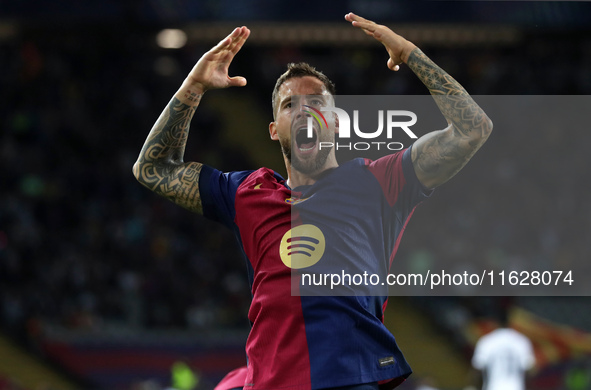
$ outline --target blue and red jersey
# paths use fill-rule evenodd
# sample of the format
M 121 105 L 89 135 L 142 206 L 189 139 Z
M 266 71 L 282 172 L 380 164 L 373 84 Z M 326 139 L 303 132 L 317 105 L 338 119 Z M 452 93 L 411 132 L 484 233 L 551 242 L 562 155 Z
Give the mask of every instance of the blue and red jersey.
M 405 227 L 416 206 L 430 194 L 416 178 L 409 149 L 373 161 L 359 158 L 327 171 L 312 185 L 290 189 L 280 175 L 269 169 L 226 173 L 204 166 L 200 176 L 200 190 L 205 217 L 224 223 L 235 232 L 245 256 L 253 299 L 248 315 L 252 326 L 246 345 L 248 370 L 244 388 L 255 390 L 307 390 L 385 381 L 401 382 L 412 373 L 392 335 L 383 324 L 383 315 L 387 302 L 387 293 L 376 297 L 371 290 L 363 291 L 353 290 L 337 296 L 310 293 L 310 287 L 301 287 L 302 275 L 335 273 L 387 275 Z

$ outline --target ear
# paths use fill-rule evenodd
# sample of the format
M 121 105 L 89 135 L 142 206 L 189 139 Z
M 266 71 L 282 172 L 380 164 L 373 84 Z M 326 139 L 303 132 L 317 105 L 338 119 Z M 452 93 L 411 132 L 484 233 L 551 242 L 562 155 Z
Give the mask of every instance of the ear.
M 277 130 L 277 126 L 276 122 L 271 122 L 269 125 L 269 129 L 270 137 L 271 139 L 277 141 L 278 139 Z
M 338 134 L 339 132 L 339 116 L 335 113 L 333 113 L 333 114 L 335 118 L 335 133 Z

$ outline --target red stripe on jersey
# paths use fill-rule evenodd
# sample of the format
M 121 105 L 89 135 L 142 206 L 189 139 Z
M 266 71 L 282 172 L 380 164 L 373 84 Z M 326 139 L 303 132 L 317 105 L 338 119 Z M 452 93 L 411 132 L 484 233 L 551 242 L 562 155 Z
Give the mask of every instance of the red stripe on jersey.
M 367 167 L 377 179 L 390 206 L 395 204 L 399 194 L 406 183 L 406 181 L 403 173 L 402 160 L 404 151 L 401 152 L 385 156 L 373 161 L 368 159 L 364 159 Z
M 301 301 L 300 296 L 292 296 L 292 283 L 297 283 L 297 278 L 291 278 L 292 270 L 284 264 L 279 255 L 279 248 L 283 235 L 292 228 L 292 206 L 286 201 L 292 197 L 292 192 L 275 178 L 272 171 L 268 169 L 259 169 L 241 183 L 236 192 L 235 205 L 236 211 L 235 222 L 240 231 L 242 243 L 245 253 L 254 271 L 253 275 L 252 290 L 253 297 L 248 316 L 253 325 L 247 341 L 246 351 L 249 361 L 248 371 L 244 389 L 309 389 L 311 380 L 309 354 Z

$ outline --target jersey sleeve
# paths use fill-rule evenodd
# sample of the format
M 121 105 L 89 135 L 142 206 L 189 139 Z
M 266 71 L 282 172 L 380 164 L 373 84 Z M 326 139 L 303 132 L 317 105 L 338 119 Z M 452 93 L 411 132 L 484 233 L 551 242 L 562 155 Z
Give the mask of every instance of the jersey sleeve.
M 433 190 L 428 189 L 421 184 L 416 175 L 411 158 L 411 147 L 404 150 L 387 156 L 385 156 L 373 161 L 366 159 L 366 165 L 376 178 L 380 184 L 383 192 L 391 207 L 398 202 L 402 202 L 407 210 L 411 210 L 417 205 L 432 194 Z
M 241 171 L 224 173 L 216 169 L 203 165 L 199 179 L 199 188 L 203 210 L 203 215 L 207 218 L 221 223 L 231 228 L 234 224 L 234 220 L 236 212 L 235 207 L 235 200 L 236 192 L 241 183 L 253 172 L 251 171 Z
M 482 339 L 477 342 L 477 343 L 475 347 L 474 354 L 471 361 L 472 365 L 475 369 L 481 370 L 486 366 L 487 358 L 487 351 L 485 347 Z
M 533 346 L 530 340 L 525 336 L 523 336 L 523 353 L 521 357 L 521 362 L 523 370 L 528 370 L 535 366 L 536 360 L 534 351 Z
M 245 366 L 234 370 L 227 374 L 222 380 L 213 390 L 229 390 L 243 387 L 246 381 L 247 373 L 247 367 Z

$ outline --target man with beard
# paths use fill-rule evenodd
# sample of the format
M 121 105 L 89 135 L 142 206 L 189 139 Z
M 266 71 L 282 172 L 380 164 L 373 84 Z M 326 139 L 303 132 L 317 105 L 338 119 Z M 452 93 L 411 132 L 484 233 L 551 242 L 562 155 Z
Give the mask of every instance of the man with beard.
M 385 27 L 351 13 L 344 16 L 347 21 L 384 45 L 389 55 L 388 68 L 396 72 L 404 62 L 430 90 L 449 125 L 446 129 L 432 132 L 418 139 L 410 148 L 373 161 L 360 158 L 338 165 L 333 147 L 321 150 L 318 143 L 333 141 L 339 126 L 335 115 L 326 115 L 326 121 L 312 122 L 312 137 L 308 137 L 309 113 L 334 104 L 334 86 L 326 76 L 307 64 L 291 64 L 277 82 L 273 95 L 274 120 L 269 127 L 270 137 L 280 142 L 287 171 L 287 181 L 271 169 L 224 173 L 200 163 L 182 161 L 190 122 L 204 93 L 212 89 L 247 85 L 244 77 L 228 77 L 228 66 L 251 33 L 247 27 L 236 28 L 230 35 L 201 57 L 152 129 L 134 166 L 134 174 L 140 183 L 183 207 L 225 224 L 235 232 L 244 253 L 253 297 L 248 317 L 252 325 L 246 347 L 248 364 L 244 389 L 365 389 L 394 388 L 408 377 L 411 371 L 392 335 L 382 323 L 387 296 L 372 296 L 371 291 L 343 290 L 336 297 L 302 293 L 304 273 L 322 274 L 328 270 L 342 269 L 352 274 L 387 274 L 404 228 L 416 205 L 429 196 L 433 188 L 447 181 L 461 169 L 489 136 L 493 124 L 460 84 L 435 64 L 413 44 Z

